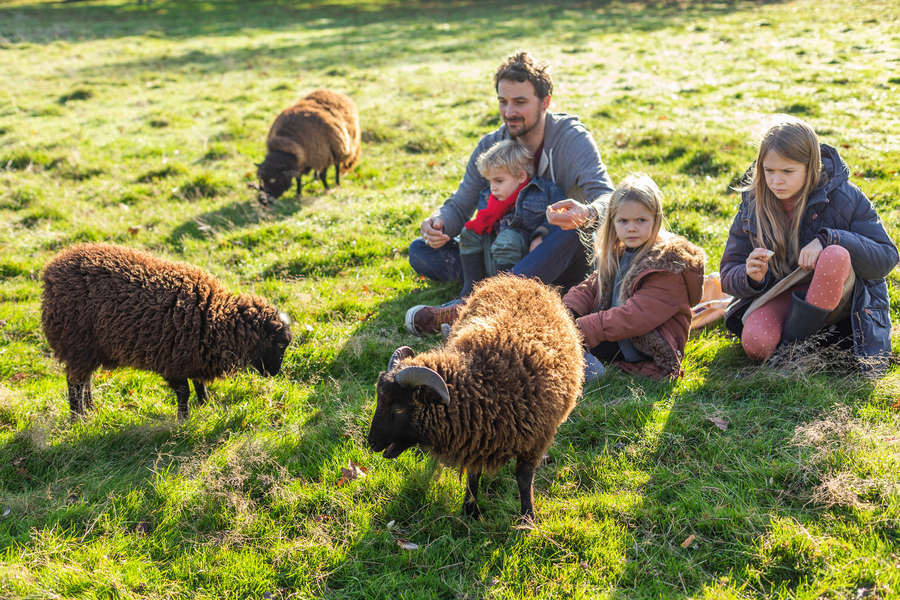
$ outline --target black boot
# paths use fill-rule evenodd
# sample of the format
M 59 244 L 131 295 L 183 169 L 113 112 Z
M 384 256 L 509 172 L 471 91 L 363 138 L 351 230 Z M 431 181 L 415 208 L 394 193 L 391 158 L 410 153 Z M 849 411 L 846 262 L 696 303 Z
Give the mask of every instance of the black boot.
M 470 294 L 475 283 L 485 278 L 486 274 L 483 255 L 479 252 L 474 253 L 460 254 L 463 277 L 463 288 L 460 294 L 460 298 L 465 298 Z
M 784 323 L 781 343 L 788 343 L 799 340 L 805 339 L 823 327 L 829 314 L 830 310 L 817 307 L 804 300 L 805 292 L 793 291 L 792 300 L 789 314 Z

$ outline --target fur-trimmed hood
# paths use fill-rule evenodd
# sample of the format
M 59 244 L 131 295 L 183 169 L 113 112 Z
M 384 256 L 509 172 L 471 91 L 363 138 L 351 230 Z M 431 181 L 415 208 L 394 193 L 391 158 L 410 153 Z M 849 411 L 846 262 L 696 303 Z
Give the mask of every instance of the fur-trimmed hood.
M 620 296 L 619 301 L 620 305 L 633 295 L 637 283 L 644 277 L 652 272 L 664 271 L 683 274 L 691 304 L 699 302 L 702 292 L 702 280 L 706 257 L 705 251 L 679 235 L 661 231 L 655 244 L 643 254 L 638 254 L 623 277 L 619 292 Z M 613 280 L 598 282 L 600 294 L 599 310 L 605 310 L 612 305 Z
M 681 361 L 689 331 L 692 305 L 698 302 L 702 294 L 703 275 L 706 257 L 702 249 L 680 236 L 662 231 L 653 245 L 645 252 L 636 256 L 622 278 L 619 306 L 612 307 L 613 278 L 599 282 L 596 272 L 583 283 L 571 289 L 563 301 L 577 317 L 576 321 L 585 339 L 586 347 L 591 348 L 603 342 L 630 339 L 638 350 L 648 356 L 649 360 L 633 363 L 621 361 L 616 363 L 624 370 L 657 378 L 674 377 L 681 373 Z

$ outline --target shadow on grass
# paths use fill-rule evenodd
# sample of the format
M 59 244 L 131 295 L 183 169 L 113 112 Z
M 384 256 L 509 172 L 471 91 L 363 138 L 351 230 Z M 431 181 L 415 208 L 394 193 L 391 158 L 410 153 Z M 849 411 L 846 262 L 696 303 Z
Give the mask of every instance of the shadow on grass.
M 359 28 L 382 25 L 389 27 L 420 25 L 425 27 L 416 33 L 443 31 L 447 40 L 459 34 L 432 26 L 439 23 L 465 25 L 479 29 L 494 39 L 498 36 L 526 37 L 561 19 L 581 24 L 581 31 L 587 33 L 589 29 L 618 30 L 624 25 L 650 30 L 681 22 L 747 9 L 778 0 L 738 0 L 685 2 L 681 0 L 652 0 L 624 3 L 601 1 L 568 0 L 547 5 L 524 1 L 512 2 L 461 0 L 442 2 L 430 1 L 296 2 L 285 0 L 158 0 L 148 5 L 140 5 L 132 0 L 113 2 L 66 0 L 59 2 L 38 2 L 24 5 L 0 7 L 0 35 L 10 42 L 46 43 L 59 40 L 78 41 L 138 36 L 179 39 L 203 36 L 226 36 L 261 30 L 276 31 L 300 28 L 312 30 L 340 27 Z M 599 14 L 604 17 L 589 25 L 582 18 L 562 15 L 562 8 L 584 15 Z M 543 25 L 522 29 L 521 19 L 539 19 Z M 371 41 L 371 50 L 394 35 Z
M 294 195 L 284 196 L 277 200 L 273 206 L 264 207 L 259 204 L 254 193 L 247 189 L 244 200 L 226 205 L 190 218 L 173 229 L 167 237 L 167 244 L 174 249 L 182 249 L 184 238 L 203 239 L 208 238 L 212 232 L 241 231 L 248 226 L 289 218 L 306 207 L 314 205 L 319 197 L 309 195 L 299 198 Z
M 16 516 L 0 522 L 0 549 L 15 543 L 26 543 L 32 528 L 81 531 L 92 513 L 112 498 L 122 500 L 133 490 L 152 486 L 154 474 L 188 462 L 198 464 L 204 461 L 218 444 L 230 437 L 232 431 L 239 429 L 244 416 L 238 412 L 220 419 L 201 431 L 177 424 L 171 405 L 166 405 L 167 410 L 141 424 L 129 424 L 110 429 L 110 423 L 97 422 L 66 426 L 69 430 L 61 432 L 61 441 L 49 445 L 44 441 L 48 434 L 40 427 L 31 427 L 20 430 L 0 447 L 0 471 L 7 507 L 15 509 Z
M 838 405 L 852 407 L 872 393 L 873 383 L 859 375 L 815 375 L 808 377 L 770 371 L 768 367 L 750 366 L 737 344 L 723 345 L 707 357 L 701 385 L 679 386 L 667 394 L 672 404 L 655 444 L 637 458 L 650 478 L 640 491 L 642 498 L 630 524 L 627 563 L 614 596 L 622 599 L 635 597 L 635 590 L 652 597 L 699 597 L 730 577 L 729 589 L 747 587 L 766 597 L 782 584 L 791 590 L 804 580 L 815 580 L 818 564 L 803 548 L 763 542 L 777 519 L 793 519 L 801 524 L 819 520 L 821 511 L 811 501 L 816 482 L 807 481 L 800 468 L 799 452 L 792 443 L 796 427 L 815 421 Z M 620 429 L 614 422 L 600 423 L 598 429 Z

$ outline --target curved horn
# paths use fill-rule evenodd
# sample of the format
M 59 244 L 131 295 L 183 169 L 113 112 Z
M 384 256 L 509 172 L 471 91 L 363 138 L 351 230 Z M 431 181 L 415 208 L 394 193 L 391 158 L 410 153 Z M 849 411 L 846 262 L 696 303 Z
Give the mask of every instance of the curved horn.
M 397 348 L 393 353 L 390 359 L 386 370 L 391 371 L 396 364 L 401 360 L 414 356 L 414 351 L 410 347 L 406 346 L 402 346 Z
M 426 386 L 434 390 L 441 398 L 442 402 L 445 406 L 449 406 L 450 402 L 449 391 L 445 381 L 438 373 L 428 367 L 418 366 L 411 366 L 403 369 L 396 374 L 395 381 L 401 385 L 410 386 Z

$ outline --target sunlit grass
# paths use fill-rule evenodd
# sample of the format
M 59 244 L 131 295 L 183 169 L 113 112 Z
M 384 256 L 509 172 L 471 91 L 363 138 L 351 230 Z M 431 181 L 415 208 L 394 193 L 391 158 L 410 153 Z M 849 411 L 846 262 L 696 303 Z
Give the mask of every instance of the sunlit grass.
M 408 336 L 401 321 L 408 306 L 446 301 L 459 290 L 419 279 L 408 267 L 406 249 L 420 222 L 452 192 L 480 135 L 499 125 L 490 79 L 501 58 L 522 47 L 553 63 L 554 109 L 578 114 L 591 130 L 614 180 L 643 170 L 663 188 L 668 226 L 704 246 L 715 271 L 738 200 L 732 189 L 755 155 L 755 139 L 771 112 L 789 112 L 807 119 L 850 165 L 853 181 L 871 197 L 893 238 L 899 238 L 900 14 L 891 2 L 554 3 L 516 2 L 212 2 L 93 0 L 62 2 L 11 0 L 0 7 L 0 597 L 381 598 L 797 598 L 894 597 L 897 593 L 898 470 L 897 371 L 871 383 L 839 373 L 791 374 L 753 367 L 722 328 L 701 332 L 688 341 L 684 379 L 661 384 L 614 373 L 586 391 L 536 476 L 537 529 L 517 530 L 518 493 L 510 467 L 482 481 L 482 522 L 462 518 L 463 482 L 415 451 L 389 462 L 367 451 L 365 437 L 374 404 L 374 381 L 395 347 L 406 343 L 421 351 L 437 342 Z M 264 295 L 292 315 L 295 335 L 280 376 L 268 380 L 247 372 L 212 383 L 210 404 L 192 407 L 188 423 L 176 424 L 174 395 L 157 375 L 125 369 L 95 374 L 96 411 L 81 422 L 69 423 L 64 374 L 40 331 L 40 269 L 61 247 L 85 240 L 111 241 L 200 265 L 230 288 Z M 318 182 L 263 209 L 249 188 L 270 122 L 281 109 L 315 87 L 334 87 L 354 97 L 362 114 L 362 162 L 329 193 Z M 365 478 L 341 482 L 341 469 L 351 461 L 367 468 Z M 900 317 L 897 277 L 891 274 L 892 315 Z M 402 550 L 397 540 L 414 542 L 419 550 Z

